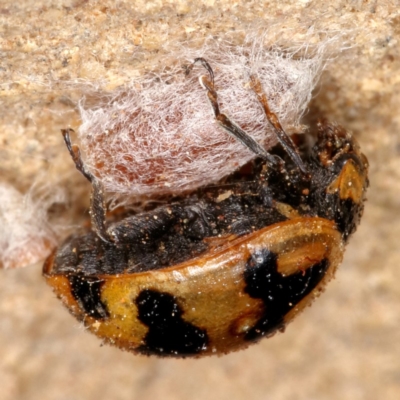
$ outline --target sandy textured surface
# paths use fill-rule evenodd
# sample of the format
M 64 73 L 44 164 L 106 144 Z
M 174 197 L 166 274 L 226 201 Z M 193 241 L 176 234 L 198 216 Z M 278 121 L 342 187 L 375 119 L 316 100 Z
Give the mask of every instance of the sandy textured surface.
M 57 183 L 66 189 L 72 207 L 53 210 L 77 223 L 84 209 L 88 186 L 74 171 L 60 139 L 59 129 L 66 126 L 79 127 L 79 117 L 75 106 L 82 94 L 82 86 L 59 83 L 82 79 L 86 82 L 103 80 L 105 88 L 113 89 L 147 68 L 157 66 L 158 58 L 170 51 L 168 44 L 228 32 L 243 33 L 253 24 L 277 25 L 277 36 L 289 42 L 294 33 L 312 25 L 321 30 L 351 30 L 352 56 L 338 57 L 325 72 L 320 89 L 310 107 L 310 120 L 320 115 L 337 121 L 355 133 L 370 162 L 371 187 L 362 224 L 348 247 L 343 265 L 323 296 L 288 327 L 286 332 L 245 351 L 223 357 L 198 360 L 167 360 L 137 357 L 109 347 L 101 347 L 97 338 L 85 332 L 53 296 L 41 277 L 41 263 L 23 269 L 0 271 L 0 396 L 1 400 L 148 399 L 288 399 L 396 400 L 400 398 L 400 275 L 400 252 L 397 240 L 400 236 L 400 23 L 399 4 L 395 1 L 308 1 L 288 2 L 257 2 L 205 1 L 200 8 L 189 2 L 137 1 L 133 2 L 37 1 L 19 3 L 3 0 L 0 4 L 0 180 L 11 184 L 23 192 L 44 172 L 50 185 Z

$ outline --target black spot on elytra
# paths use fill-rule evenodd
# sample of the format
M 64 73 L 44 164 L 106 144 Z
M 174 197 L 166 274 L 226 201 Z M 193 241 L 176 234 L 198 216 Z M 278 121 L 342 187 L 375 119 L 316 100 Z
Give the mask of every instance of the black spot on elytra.
M 138 319 L 149 328 L 144 340 L 144 344 L 140 346 L 137 350 L 145 354 L 154 354 L 163 356 L 177 356 L 194 355 L 200 353 L 208 345 L 208 337 L 206 331 L 197 327 L 192 324 L 187 322 L 182 319 L 183 312 L 175 297 L 167 293 L 160 292 L 153 290 L 143 290 L 137 297 L 136 302 L 138 309 Z
M 105 319 L 109 317 L 109 313 L 105 304 L 101 300 L 101 288 L 104 283 L 104 281 L 94 277 L 88 277 L 81 275 L 70 275 L 68 277 L 71 287 L 71 291 L 75 299 L 86 314 L 91 317 L 97 319 Z
M 246 285 L 245 291 L 253 298 L 257 298 L 262 300 L 264 304 L 264 312 L 262 316 L 252 329 L 248 331 L 245 337 L 246 340 L 257 340 L 263 336 L 271 334 L 284 326 L 284 319 L 285 315 L 313 290 L 318 284 L 324 276 L 329 264 L 328 260 L 324 259 L 306 270 L 288 276 L 284 276 L 277 271 L 277 255 L 267 249 L 263 249 L 254 253 L 247 262 L 244 274 Z

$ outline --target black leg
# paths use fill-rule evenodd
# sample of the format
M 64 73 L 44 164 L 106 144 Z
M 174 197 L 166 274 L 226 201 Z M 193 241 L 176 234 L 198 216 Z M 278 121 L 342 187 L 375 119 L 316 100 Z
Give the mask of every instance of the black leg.
M 255 76 L 251 76 L 252 87 L 257 97 L 263 108 L 267 118 L 269 122 L 275 130 L 277 137 L 282 146 L 303 174 L 307 174 L 308 172 L 301 158 L 295 145 L 290 137 L 284 130 L 278 119 L 277 115 L 270 110 L 266 96 L 262 89 L 261 83 Z
M 187 69 L 187 75 L 192 70 L 195 63 L 199 62 L 209 72 L 209 77 L 203 76 L 200 77 L 200 83 L 207 91 L 207 95 L 213 109 L 215 117 L 219 124 L 253 152 L 260 157 L 266 160 L 273 166 L 278 164 L 278 158 L 271 155 L 244 131 L 219 110 L 218 97 L 214 87 L 214 74 L 212 68 L 204 58 L 196 58 L 192 64 Z M 302 173 L 306 175 L 307 170 L 293 142 L 283 129 L 276 114 L 272 113 L 270 109 L 265 95 L 262 90 L 259 80 L 252 76 L 251 79 L 253 89 L 264 110 L 268 120 L 276 132 L 277 138 L 285 150 Z
M 103 187 L 96 177 L 88 170 L 81 157 L 80 151 L 78 146 L 71 143 L 70 134 L 73 130 L 69 128 L 61 130 L 65 142 L 69 152 L 74 162 L 76 167 L 92 185 L 92 189 L 90 211 L 92 227 L 96 234 L 105 242 L 113 242 L 112 238 L 106 229 L 106 204 L 105 204 Z
M 220 112 L 218 100 L 218 96 L 214 88 L 214 75 L 211 67 L 204 58 L 196 58 L 193 63 L 187 68 L 187 74 L 191 71 L 195 63 L 200 62 L 209 73 L 209 77 L 203 76 L 200 77 L 200 83 L 207 91 L 207 95 L 213 109 L 214 114 L 217 121 L 221 126 L 238 140 L 245 146 L 258 156 L 264 159 L 273 166 L 278 165 L 278 159 L 274 156 L 270 155 L 265 149 L 243 130 L 226 116 L 226 115 Z

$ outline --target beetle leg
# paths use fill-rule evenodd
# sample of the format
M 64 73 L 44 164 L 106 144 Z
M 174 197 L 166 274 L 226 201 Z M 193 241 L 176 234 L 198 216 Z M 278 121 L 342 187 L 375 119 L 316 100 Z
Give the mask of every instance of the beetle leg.
M 77 169 L 81 172 L 83 176 L 91 182 L 92 186 L 92 190 L 90 208 L 91 221 L 93 229 L 99 238 L 106 242 L 113 242 L 112 238 L 106 228 L 106 207 L 103 187 L 99 180 L 88 170 L 81 157 L 80 149 L 76 144 L 72 144 L 70 138 L 70 133 L 75 131 L 70 128 L 61 130 L 65 143 Z
M 212 68 L 204 58 L 196 58 L 192 64 L 187 69 L 186 74 L 190 73 L 195 63 L 200 62 L 204 68 L 208 71 L 210 77 L 202 76 L 199 79 L 200 83 L 207 91 L 207 95 L 213 109 L 214 114 L 217 121 L 221 126 L 238 140 L 245 146 L 258 156 L 264 159 L 273 166 L 277 166 L 279 158 L 271 155 L 258 143 L 242 129 L 232 121 L 224 114 L 220 112 L 217 93 L 214 87 L 214 76 Z
M 277 138 L 282 146 L 303 174 L 309 174 L 306 167 L 302 160 L 294 143 L 288 134 L 284 130 L 276 114 L 270 110 L 266 96 L 263 90 L 260 82 L 258 78 L 253 75 L 250 76 L 252 87 L 256 95 L 264 110 L 266 116 L 269 122 L 275 130 Z

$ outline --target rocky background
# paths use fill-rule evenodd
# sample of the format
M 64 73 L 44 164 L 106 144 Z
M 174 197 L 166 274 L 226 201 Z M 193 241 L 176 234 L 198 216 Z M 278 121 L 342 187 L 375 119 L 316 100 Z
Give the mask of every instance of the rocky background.
M 322 297 L 289 326 L 286 332 L 241 352 L 222 357 L 197 360 L 167 360 L 134 356 L 100 344 L 97 338 L 87 333 L 63 308 L 42 279 L 40 262 L 25 268 L 0 270 L 0 396 L 3 400 L 126 399 L 252 399 L 306 399 L 397 400 L 400 396 L 400 299 L 399 278 L 400 252 L 397 239 L 400 235 L 400 93 L 400 14 L 398 1 L 245 1 L 211 0 L 202 2 L 176 1 L 25 1 L 20 3 L 3 0 L 0 5 L 0 180 L 25 194 L 36 180 L 64 189 L 67 203 L 52 209 L 52 217 L 79 224 L 87 205 L 89 186 L 73 169 L 60 137 L 59 128 L 80 126 L 76 105 L 88 84 L 101 82 L 104 90 L 111 90 L 148 69 L 156 68 L 160 58 L 170 54 L 169 42 L 176 44 L 229 33 L 237 40 L 255 26 L 275 26 L 277 39 L 290 43 L 309 26 L 318 31 L 348 32 L 350 48 L 327 66 L 310 107 L 308 118 L 311 122 L 321 116 L 338 122 L 354 132 L 370 162 L 371 187 L 362 224 L 348 246 L 342 266 Z

